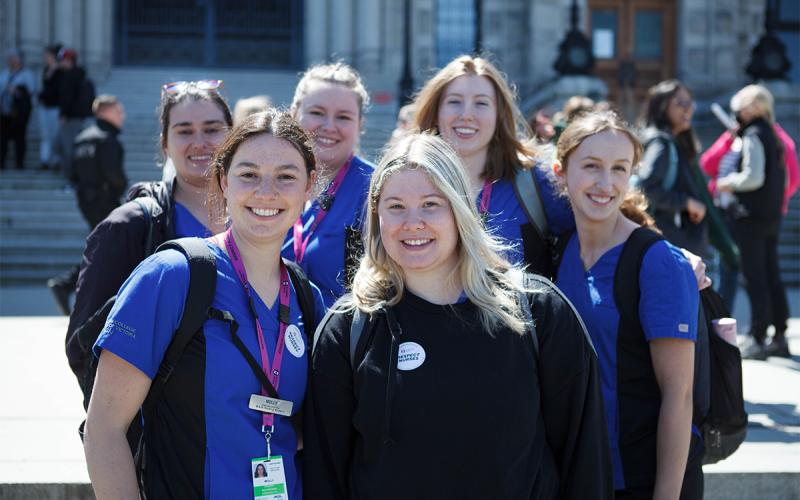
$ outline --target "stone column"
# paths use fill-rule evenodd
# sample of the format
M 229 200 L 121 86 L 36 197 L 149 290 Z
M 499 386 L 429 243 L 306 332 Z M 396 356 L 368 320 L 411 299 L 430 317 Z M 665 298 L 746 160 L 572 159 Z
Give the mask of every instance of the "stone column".
M 328 28 L 326 21 L 327 15 L 327 6 L 328 2 L 325 0 L 305 0 L 303 13 L 304 33 L 304 46 L 305 56 L 304 67 L 324 60 L 327 51 L 326 42 L 326 31 Z
M 353 44 L 356 25 L 354 22 L 355 13 L 353 0 L 331 0 L 330 5 L 328 29 L 330 36 L 331 44 L 329 48 L 330 53 L 325 55 L 329 58 L 332 56 L 337 59 L 342 58 L 348 61 L 352 61 L 354 57 L 354 48 Z
M 84 40 L 83 63 L 97 80 L 104 80 L 107 76 L 112 64 L 113 56 L 113 45 L 112 32 L 114 19 L 113 18 L 113 3 L 106 0 L 83 0 L 85 4 Z

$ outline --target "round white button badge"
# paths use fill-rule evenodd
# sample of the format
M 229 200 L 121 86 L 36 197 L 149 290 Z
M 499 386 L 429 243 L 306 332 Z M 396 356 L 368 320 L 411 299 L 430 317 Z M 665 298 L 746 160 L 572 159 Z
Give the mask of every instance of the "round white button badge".
M 292 324 L 287 327 L 285 338 L 285 345 L 288 350 L 294 357 L 298 358 L 302 357 L 305 352 L 305 344 L 303 340 L 302 335 L 299 329 L 296 325 Z
M 416 369 L 424 363 L 426 357 L 426 353 L 422 346 L 415 342 L 405 342 L 400 345 L 398 351 L 398 358 L 397 369 L 404 371 L 408 371 Z

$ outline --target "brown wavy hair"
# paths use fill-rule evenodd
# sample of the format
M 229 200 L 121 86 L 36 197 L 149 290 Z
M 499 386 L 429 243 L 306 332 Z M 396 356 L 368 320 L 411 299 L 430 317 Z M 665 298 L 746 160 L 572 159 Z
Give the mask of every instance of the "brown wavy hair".
M 310 136 L 288 112 L 275 110 L 271 108 L 266 111 L 253 114 L 245 118 L 242 123 L 234 127 L 223 142 L 216 150 L 213 157 L 210 175 L 211 181 L 208 185 L 208 197 L 209 217 L 212 222 L 224 221 L 226 207 L 221 185 L 222 178 L 226 176 L 230 168 L 234 156 L 239 147 L 246 141 L 255 137 L 267 134 L 290 143 L 300 154 L 304 161 L 306 171 L 309 176 L 316 170 L 316 159 L 312 142 Z
M 569 158 L 586 138 L 608 130 L 620 132 L 628 138 L 633 146 L 634 152 L 632 160 L 632 174 L 638 166 L 643 154 L 643 146 L 631 128 L 614 111 L 598 111 L 580 115 L 571 122 L 562 133 L 556 145 L 556 157 L 563 171 L 566 172 Z M 629 188 L 619 210 L 629 219 L 644 227 L 656 229 L 654 219 L 647 211 L 648 203 L 647 199 L 641 191 L 635 188 Z M 562 185 L 562 194 L 566 195 L 566 186 L 563 180 L 558 180 Z
M 425 84 L 416 96 L 414 101 L 416 108 L 412 128 L 422 131 L 438 131 L 438 115 L 443 95 L 448 84 L 460 76 L 469 75 L 483 76 L 491 82 L 495 90 L 497 103 L 497 118 L 495 131 L 489 145 L 486 163 L 482 178 L 492 181 L 502 178 L 513 180 L 513 166 L 520 165 L 527 168 L 533 165 L 536 152 L 530 128 L 516 104 L 516 91 L 494 64 L 485 58 L 462 55 L 450 62 Z

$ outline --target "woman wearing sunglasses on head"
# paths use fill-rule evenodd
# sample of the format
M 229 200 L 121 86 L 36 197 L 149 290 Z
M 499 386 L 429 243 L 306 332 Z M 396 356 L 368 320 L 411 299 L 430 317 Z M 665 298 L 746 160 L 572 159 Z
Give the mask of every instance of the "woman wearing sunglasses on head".
M 369 103 L 369 97 L 359 74 L 347 64 L 339 63 L 313 66 L 304 73 L 296 89 L 290 112 L 312 136 L 319 165 L 320 186 L 324 186 L 308 206 L 289 234 L 283 250 L 283 256 L 298 263 L 320 288 L 328 306 L 343 294 L 360 255 L 362 213 L 373 165 L 356 155 L 359 136 L 363 126 L 364 112 Z
M 548 280 L 523 273 L 502 256 L 503 243 L 485 232 L 474 203 L 472 188 L 457 155 L 441 138 L 428 134 L 411 134 L 399 140 L 382 158 L 371 180 L 365 224 L 365 253 L 353 282 L 352 293 L 337 303 L 318 329 L 313 356 L 305 441 L 305 492 L 313 499 L 452 499 L 612 498 L 611 465 L 595 354 L 576 313 Z
M 200 331 L 190 338 L 156 404 L 149 398 L 144 415 L 145 464 L 142 485 L 146 498 L 199 498 L 214 499 L 266 497 L 301 500 L 303 495 L 296 455 L 299 440 L 296 417 L 303 403 L 307 378 L 308 341 L 301 332 L 315 326 L 325 310 L 318 288 L 298 282 L 298 274 L 279 257 L 286 233 L 299 216 L 315 182 L 315 159 L 309 137 L 290 115 L 272 110 L 250 116 L 234 129 L 215 153 L 208 191 L 212 219 L 227 219 L 229 229 L 205 240 L 189 239 L 181 241 L 201 245 L 216 259 L 215 294 Z M 85 447 L 88 470 L 98 499 L 130 499 L 139 498 L 134 463 L 125 433 L 159 380 L 162 364 L 182 317 L 196 275 L 184 255 L 176 249 L 165 249 L 144 260 L 124 284 L 94 349 L 99 358 L 96 381 L 87 417 Z M 315 318 L 304 317 L 302 300 L 313 299 Z
M 160 131 L 159 144 L 162 155 L 174 164 L 177 174 L 170 180 L 163 182 L 147 182 L 134 185 L 128 194 L 129 201 L 116 209 L 94 229 L 87 240 L 77 285 L 75 306 L 71 315 L 67 335 L 67 354 L 72 368 L 83 387 L 87 383 L 83 378 L 89 358 L 74 333 L 92 319 L 110 297 L 114 296 L 135 267 L 162 242 L 178 237 L 205 236 L 219 232 L 224 227 L 209 220 L 206 205 L 206 185 L 213 152 L 224 139 L 232 122 L 230 109 L 219 92 L 222 80 L 206 80 L 197 82 L 174 82 L 163 86 L 159 108 Z M 100 331 L 102 323 L 86 330 Z M 84 387 L 84 393 L 88 393 L 92 387 Z
M 549 244 L 552 238 L 573 229 L 574 221 L 568 205 L 557 193 L 545 169 L 534 166 L 535 154 L 529 128 L 516 105 L 513 89 L 495 66 L 485 58 L 464 55 L 454 59 L 425 84 L 415 99 L 414 127 L 420 130 L 434 130 L 455 149 L 466 170 L 479 213 L 485 218 L 487 228 L 511 246 L 506 255 L 513 262 L 527 265 L 529 270 L 549 277 L 554 275 Z M 543 215 L 537 224 L 532 223 L 521 200 L 534 198 L 537 192 L 541 203 L 538 212 Z M 521 185 L 514 179 L 518 174 L 522 180 L 527 176 L 527 186 L 534 194 L 516 193 Z

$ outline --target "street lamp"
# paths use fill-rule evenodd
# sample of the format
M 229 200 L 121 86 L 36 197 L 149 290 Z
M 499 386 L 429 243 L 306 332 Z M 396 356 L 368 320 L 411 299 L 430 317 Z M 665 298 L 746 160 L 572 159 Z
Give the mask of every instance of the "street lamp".
M 777 36 L 775 32 L 777 21 L 777 14 L 775 0 L 767 0 L 765 16 L 765 32 L 753 48 L 750 61 L 745 70 L 754 80 L 781 79 L 788 79 L 786 74 L 791 67 L 791 63 L 786 54 L 786 48 L 784 44 Z
M 399 85 L 399 108 L 411 101 L 411 97 L 413 90 L 413 78 L 411 68 L 411 0 L 404 0 L 404 36 L 403 65 L 402 75 Z
M 594 57 L 591 43 L 584 33 L 578 29 L 579 7 L 578 9 L 577 0 L 573 0 L 571 5 L 570 28 L 565 37 L 559 46 L 559 55 L 553 66 L 556 71 L 563 75 L 588 75 L 594 66 Z

